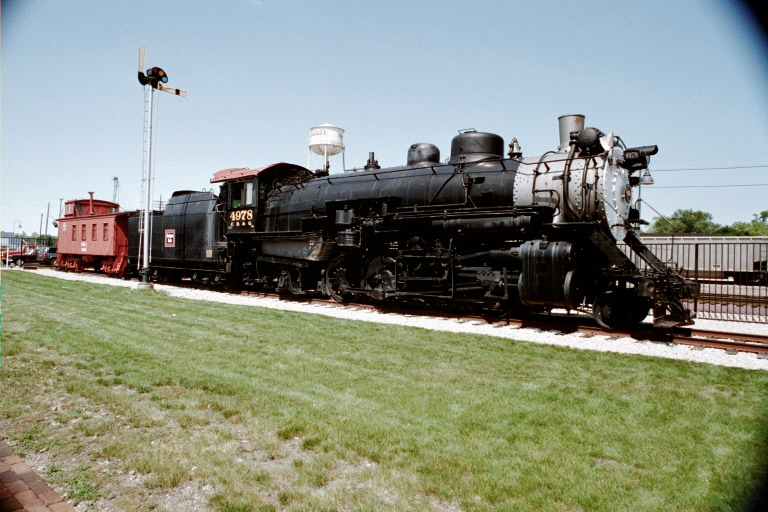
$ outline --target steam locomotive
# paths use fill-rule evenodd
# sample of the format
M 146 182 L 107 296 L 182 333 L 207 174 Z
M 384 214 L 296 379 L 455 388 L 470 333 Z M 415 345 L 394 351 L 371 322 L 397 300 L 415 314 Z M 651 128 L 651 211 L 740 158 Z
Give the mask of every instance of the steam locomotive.
M 599 325 L 611 329 L 632 327 L 653 311 L 655 327 L 670 327 L 693 324 L 693 314 L 683 306 L 683 299 L 697 297 L 699 287 L 661 262 L 635 235 L 641 220 L 632 202 L 633 193 L 657 146 L 626 147 L 620 137 L 584 125 L 584 115 L 559 117 L 560 143 L 557 149 L 536 157 L 523 157 L 516 139 L 508 145 L 496 134 L 464 130 L 452 139 L 450 158 L 441 162 L 439 149 L 431 143 L 411 144 L 404 167 L 380 168 L 372 152 L 363 170 L 333 174 L 283 162 L 256 169 L 226 169 L 215 173 L 210 182 L 219 185 L 219 192 L 176 191 L 164 210 L 151 216 L 151 262 L 147 270 L 153 279 L 185 278 L 231 285 L 256 286 L 294 294 L 319 293 L 340 301 L 396 302 L 458 307 L 495 314 L 589 307 Z M 142 245 L 142 215 L 115 213 L 126 226 L 125 253 L 103 263 L 104 270 L 114 268 L 117 260 L 129 262 L 121 272 L 133 270 Z M 78 255 L 65 252 L 59 242 L 60 265 L 73 267 Z M 73 238 L 87 229 L 70 227 Z M 629 255 L 618 247 L 622 243 L 631 249 Z M 79 257 L 88 251 L 81 244 Z

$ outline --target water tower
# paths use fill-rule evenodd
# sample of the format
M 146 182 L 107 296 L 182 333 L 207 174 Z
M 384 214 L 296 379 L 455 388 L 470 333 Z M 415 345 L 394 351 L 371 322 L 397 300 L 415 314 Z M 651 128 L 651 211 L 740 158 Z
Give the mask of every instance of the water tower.
M 307 168 L 310 168 L 310 163 L 311 153 L 315 153 L 324 157 L 324 163 L 323 172 L 325 175 L 329 174 L 329 157 L 342 153 L 343 162 L 342 166 L 345 170 L 343 137 L 344 129 L 325 123 L 327 124 L 311 127 L 308 145 L 310 151 Z

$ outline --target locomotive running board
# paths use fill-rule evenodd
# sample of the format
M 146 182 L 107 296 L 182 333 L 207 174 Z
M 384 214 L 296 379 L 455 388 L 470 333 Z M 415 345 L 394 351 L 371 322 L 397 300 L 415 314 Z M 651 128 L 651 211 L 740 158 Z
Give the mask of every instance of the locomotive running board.
M 624 241 L 634 253 L 639 255 L 645 262 L 657 272 L 667 274 L 673 273 L 682 280 L 684 280 L 683 276 L 672 270 L 666 265 L 644 244 L 636 237 L 634 233 L 629 231 L 624 238 Z

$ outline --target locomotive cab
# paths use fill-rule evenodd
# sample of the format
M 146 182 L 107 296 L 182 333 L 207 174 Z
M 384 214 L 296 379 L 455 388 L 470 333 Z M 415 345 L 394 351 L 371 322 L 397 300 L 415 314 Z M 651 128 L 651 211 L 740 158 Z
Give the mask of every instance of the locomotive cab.
M 300 166 L 284 163 L 277 163 L 269 166 L 255 169 L 247 168 L 231 168 L 216 172 L 210 182 L 215 183 L 221 183 L 220 194 L 220 200 L 226 212 L 226 225 L 228 235 L 241 235 L 263 231 L 263 217 L 265 204 L 270 192 L 283 185 L 304 182 L 311 178 L 311 172 Z
M 255 175 L 247 172 L 252 169 L 230 169 L 217 173 L 211 181 L 213 183 L 217 182 L 217 176 L 221 177 L 223 173 L 228 173 L 224 176 L 226 180 L 221 183 L 219 196 L 220 202 L 225 213 L 225 220 L 227 232 L 231 234 L 238 233 L 251 233 L 259 228 L 257 223 L 259 208 L 262 201 L 259 200 L 259 181 Z
M 233 181 L 222 184 L 220 190 L 220 196 L 226 212 L 226 223 L 229 232 L 247 232 L 252 231 L 257 228 L 256 224 L 258 208 L 260 202 L 258 196 L 258 180 L 254 177 L 243 180 Z

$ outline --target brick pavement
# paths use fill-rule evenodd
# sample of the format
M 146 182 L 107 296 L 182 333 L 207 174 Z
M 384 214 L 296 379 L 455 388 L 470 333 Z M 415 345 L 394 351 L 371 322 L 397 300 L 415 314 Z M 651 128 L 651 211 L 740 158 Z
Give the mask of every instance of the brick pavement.
M 20 458 L 16 456 L 4 440 L 0 439 L 0 512 L 13 512 L 17 511 L 36 512 L 75 512 L 74 508 L 69 504 L 56 492 L 52 489 Z

